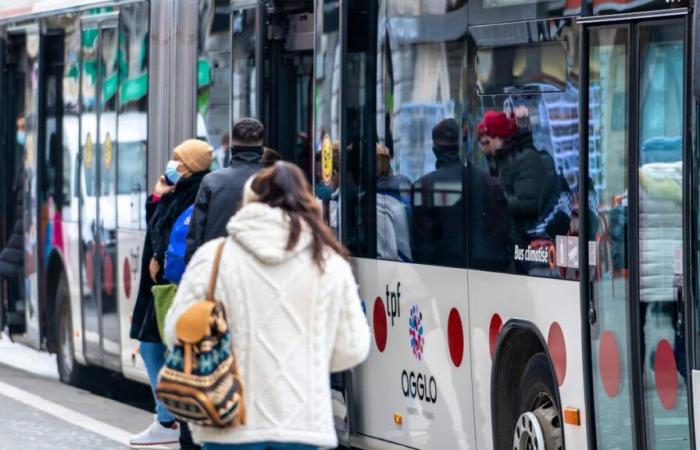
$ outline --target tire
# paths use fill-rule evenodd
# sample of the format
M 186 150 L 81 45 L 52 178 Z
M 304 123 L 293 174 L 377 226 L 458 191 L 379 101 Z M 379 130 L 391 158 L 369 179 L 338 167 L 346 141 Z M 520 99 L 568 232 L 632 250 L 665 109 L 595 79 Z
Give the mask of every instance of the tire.
M 520 380 L 517 393 L 517 419 L 514 425 L 514 439 L 513 448 L 517 450 L 528 448 L 536 450 L 563 450 L 564 446 L 563 441 L 562 415 L 557 404 L 557 386 L 546 354 L 541 352 L 532 356 L 526 365 Z
M 56 346 L 57 363 L 60 380 L 64 383 L 75 386 L 80 386 L 84 378 L 85 368 L 80 365 L 75 359 L 74 354 L 73 333 L 70 296 L 67 281 L 65 275 L 62 275 L 58 284 L 55 297 L 57 304 L 55 316 Z

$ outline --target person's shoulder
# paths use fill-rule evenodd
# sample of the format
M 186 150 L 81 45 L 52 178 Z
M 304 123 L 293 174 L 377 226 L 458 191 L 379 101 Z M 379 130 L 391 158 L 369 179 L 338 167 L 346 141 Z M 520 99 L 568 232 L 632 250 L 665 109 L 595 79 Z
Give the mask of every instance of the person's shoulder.
M 218 238 L 206 242 L 199 247 L 195 252 L 192 257 L 190 264 L 195 265 L 199 263 L 213 261 L 216 252 L 221 242 L 225 238 Z
M 348 277 L 352 278 L 352 267 L 348 261 L 334 251 L 328 249 L 327 254 L 325 258 L 323 272 L 325 276 L 335 278 L 341 280 L 347 279 Z

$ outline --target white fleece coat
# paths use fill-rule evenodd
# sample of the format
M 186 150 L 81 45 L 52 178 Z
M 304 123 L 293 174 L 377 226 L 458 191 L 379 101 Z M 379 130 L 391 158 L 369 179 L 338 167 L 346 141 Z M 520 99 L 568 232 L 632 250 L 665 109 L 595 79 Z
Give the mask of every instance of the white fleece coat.
M 285 250 L 289 234 L 288 220 L 283 210 L 260 203 L 250 203 L 242 208 L 227 224 L 229 236 L 223 251 L 215 297 L 226 305 L 233 339 L 233 344 L 242 378 L 247 412 L 246 426 L 223 430 L 193 426 L 193 435 L 198 442 L 245 443 L 268 441 L 300 443 L 324 447 L 335 447 L 337 442 L 332 413 L 329 373 L 346 370 L 362 362 L 369 353 L 370 334 L 350 266 L 343 258 L 330 251 L 323 272 L 313 263 L 310 249 L 311 233 L 304 230 L 294 251 Z M 175 324 L 182 312 L 195 301 L 204 299 L 218 239 L 205 244 L 195 253 L 184 274 L 172 306 L 166 317 L 166 344 L 171 348 L 176 342 Z

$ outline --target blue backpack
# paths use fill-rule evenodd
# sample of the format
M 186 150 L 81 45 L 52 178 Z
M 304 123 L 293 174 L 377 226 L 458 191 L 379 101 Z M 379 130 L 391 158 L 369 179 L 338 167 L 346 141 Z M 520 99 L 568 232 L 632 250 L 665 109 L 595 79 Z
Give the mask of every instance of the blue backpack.
M 185 261 L 186 245 L 186 241 L 194 205 L 191 205 L 176 219 L 169 238 L 169 243 L 166 251 L 164 267 L 164 277 L 172 283 L 179 283 L 186 266 Z

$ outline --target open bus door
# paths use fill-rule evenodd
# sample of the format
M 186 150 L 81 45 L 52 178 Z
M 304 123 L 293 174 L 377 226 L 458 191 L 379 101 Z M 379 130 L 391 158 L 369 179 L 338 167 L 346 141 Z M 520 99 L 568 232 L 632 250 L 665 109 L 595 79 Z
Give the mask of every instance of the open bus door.
M 690 395 L 688 373 L 687 305 L 683 279 L 687 276 L 684 243 L 688 243 L 687 192 L 689 155 L 687 65 L 687 18 L 685 10 L 667 11 L 661 19 L 655 14 L 621 17 L 603 22 L 597 17 L 583 18 L 582 103 L 582 128 L 582 171 L 588 171 L 588 181 L 600 176 L 605 182 L 595 195 L 581 195 L 589 201 L 584 228 L 595 252 L 584 252 L 591 265 L 582 260 L 581 267 L 591 268 L 582 289 L 589 322 L 591 381 L 590 388 L 592 441 L 597 448 L 618 448 L 676 449 L 691 448 Z M 593 149 L 604 149 L 602 162 L 590 161 L 588 154 Z
M 12 261 L 13 274 L 6 274 L 2 283 L 4 321 L 11 335 L 24 335 L 23 340 L 37 348 L 40 343 L 37 264 L 38 260 L 37 231 L 37 192 L 36 157 L 39 134 L 39 95 L 40 53 L 41 39 L 37 25 L 32 24 L 8 30 L 4 46 L 2 67 L 3 101 L 1 106 L 3 167 L 2 203 L 4 219 L 2 230 L 3 250 L 15 253 L 5 261 Z

